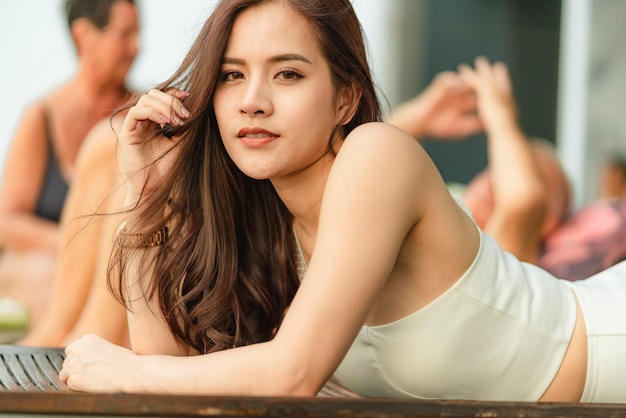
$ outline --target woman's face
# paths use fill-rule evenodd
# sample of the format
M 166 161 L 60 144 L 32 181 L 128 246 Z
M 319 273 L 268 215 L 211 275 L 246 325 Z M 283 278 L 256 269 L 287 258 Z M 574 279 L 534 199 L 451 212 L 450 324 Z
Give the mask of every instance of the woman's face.
M 275 179 L 302 171 L 325 159 L 328 154 L 328 142 L 341 118 L 342 108 L 337 100 L 328 63 L 322 54 L 312 26 L 303 16 L 282 3 L 268 2 L 246 9 L 237 17 L 223 58 L 222 77 L 214 97 L 214 108 L 222 139 L 228 153 L 238 167 L 248 176 L 258 179 Z
M 106 27 L 100 30 L 94 27 L 94 35 L 88 48 L 88 52 L 93 63 L 92 67 L 97 69 L 104 77 L 115 83 L 123 83 L 138 52 L 138 19 L 136 6 L 126 1 L 115 1 L 111 7 L 109 21 Z

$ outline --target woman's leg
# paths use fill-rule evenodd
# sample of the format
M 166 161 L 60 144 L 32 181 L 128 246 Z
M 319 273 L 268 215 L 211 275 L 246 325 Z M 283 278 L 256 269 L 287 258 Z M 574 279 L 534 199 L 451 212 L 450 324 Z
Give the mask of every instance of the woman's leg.
M 52 289 L 54 274 L 57 264 L 57 258 L 55 254 L 46 250 L 11 251 L 5 249 L 0 254 L 0 297 L 7 297 L 19 303 L 27 313 L 30 328 L 37 326 L 41 319 Z
M 94 129 L 90 138 L 84 144 L 77 162 L 75 175 L 65 205 L 61 221 L 61 242 L 59 252 L 59 264 L 55 275 L 52 293 L 41 321 L 35 325 L 26 337 L 18 343 L 29 345 L 57 346 L 62 344 L 76 324 L 87 302 L 95 279 L 106 266 L 98 262 L 111 247 L 100 245 L 107 240 L 105 236 L 110 233 L 110 225 L 114 220 L 105 214 L 114 207 L 111 203 L 113 191 L 120 185 L 115 162 L 115 140 L 108 125 L 104 124 Z

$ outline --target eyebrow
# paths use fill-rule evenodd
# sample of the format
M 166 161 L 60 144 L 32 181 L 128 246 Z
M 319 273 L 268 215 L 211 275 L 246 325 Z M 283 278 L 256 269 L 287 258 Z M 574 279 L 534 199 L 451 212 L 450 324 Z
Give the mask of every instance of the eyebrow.
M 299 54 L 293 53 L 289 53 L 287 54 L 283 54 L 271 57 L 267 62 L 274 63 L 289 61 L 301 61 L 305 63 L 312 64 L 310 60 L 303 56 Z M 223 64 L 232 64 L 241 65 L 245 64 L 245 60 L 237 58 L 224 57 L 222 61 Z

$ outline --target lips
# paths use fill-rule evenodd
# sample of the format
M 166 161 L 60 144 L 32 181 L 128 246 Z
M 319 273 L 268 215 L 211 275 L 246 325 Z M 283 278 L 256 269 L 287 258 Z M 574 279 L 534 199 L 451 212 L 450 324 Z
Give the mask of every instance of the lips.
M 243 144 L 249 147 L 260 147 L 264 146 L 273 141 L 279 138 L 280 135 L 260 128 L 242 128 L 238 133 L 239 138 Z

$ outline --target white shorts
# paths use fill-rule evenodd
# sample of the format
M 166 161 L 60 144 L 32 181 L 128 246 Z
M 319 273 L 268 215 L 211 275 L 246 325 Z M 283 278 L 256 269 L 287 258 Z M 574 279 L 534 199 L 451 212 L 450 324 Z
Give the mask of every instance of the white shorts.
M 581 402 L 593 402 L 622 403 L 626 402 L 626 260 L 611 268 L 592 276 L 588 279 L 572 282 L 572 286 L 577 296 L 584 316 L 588 337 L 588 363 L 586 380 Z

